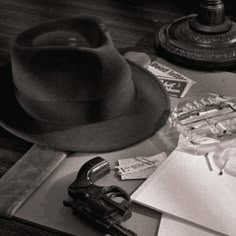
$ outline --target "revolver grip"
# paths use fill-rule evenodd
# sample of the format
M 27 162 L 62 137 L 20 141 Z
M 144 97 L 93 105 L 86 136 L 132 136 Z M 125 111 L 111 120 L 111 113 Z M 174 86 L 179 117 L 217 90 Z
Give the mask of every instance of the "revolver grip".
M 86 187 L 93 184 L 94 182 L 104 176 L 110 172 L 110 166 L 108 162 L 104 159 L 103 158 L 98 156 L 90 160 L 83 165 L 80 169 L 77 175 L 76 179 L 69 187 L 70 190 L 77 189 L 77 188 Z
M 137 236 L 134 232 L 120 225 L 121 222 L 131 217 L 131 212 L 130 208 L 131 200 L 129 195 L 122 189 L 117 186 L 113 186 L 105 187 L 92 184 L 97 180 L 110 172 L 110 167 L 108 162 L 104 159 L 100 157 L 95 157 L 89 161 L 84 164 L 79 171 L 77 176 L 74 182 L 70 185 L 68 189 L 68 193 L 72 199 L 72 201 L 63 201 L 64 205 L 72 208 L 73 213 L 81 217 L 88 222 L 104 232 L 108 233 L 114 236 Z

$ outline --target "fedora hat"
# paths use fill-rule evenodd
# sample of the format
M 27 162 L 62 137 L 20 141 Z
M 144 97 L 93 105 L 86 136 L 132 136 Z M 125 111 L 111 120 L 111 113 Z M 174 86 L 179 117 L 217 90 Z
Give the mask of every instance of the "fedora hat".
M 0 103 L 2 108 L 0 126 L 17 136 L 33 143 L 45 144 L 51 147 L 71 151 L 96 152 L 106 152 L 123 148 L 141 141 L 151 136 L 166 122 L 170 109 L 169 98 L 162 84 L 150 73 L 140 66 L 124 59 L 115 48 L 106 26 L 100 19 L 94 17 L 78 16 L 79 17 L 51 21 L 31 28 L 19 34 L 13 42 L 11 52 L 11 63 L 1 67 L 2 84 L 0 89 L 2 97 Z

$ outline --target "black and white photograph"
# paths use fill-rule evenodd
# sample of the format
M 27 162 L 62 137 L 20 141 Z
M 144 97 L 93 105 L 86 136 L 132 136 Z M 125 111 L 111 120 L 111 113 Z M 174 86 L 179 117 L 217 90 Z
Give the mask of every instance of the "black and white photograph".
M 232 0 L 45 0 L 0 0 L 0 236 L 236 236 L 236 3 Z

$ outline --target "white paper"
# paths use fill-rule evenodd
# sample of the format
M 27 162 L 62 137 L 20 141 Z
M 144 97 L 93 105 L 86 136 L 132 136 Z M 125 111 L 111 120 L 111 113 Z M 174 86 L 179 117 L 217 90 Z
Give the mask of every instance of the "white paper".
M 118 165 L 114 168 L 117 169 L 117 173 L 120 175 L 122 180 L 137 179 L 145 179 L 149 177 L 161 164 L 166 158 L 167 156 L 165 152 L 163 152 L 156 155 L 144 157 L 141 156 L 118 160 Z
M 202 228 L 190 223 L 174 217 L 168 216 L 170 215 L 163 214 L 161 220 L 158 233 L 157 236 L 218 236 L 223 235 L 218 233 Z
M 226 174 L 218 176 L 219 169 L 212 160 L 211 154 L 209 157 L 213 170 L 214 171 L 210 171 L 205 159 L 204 156 L 196 156 L 178 151 L 174 151 L 167 159 L 160 168 L 156 170 L 142 186 L 132 195 L 132 199 L 137 202 L 144 205 L 162 212 L 178 217 L 206 228 L 208 228 L 226 235 L 235 235 L 236 229 L 236 178 L 225 173 Z

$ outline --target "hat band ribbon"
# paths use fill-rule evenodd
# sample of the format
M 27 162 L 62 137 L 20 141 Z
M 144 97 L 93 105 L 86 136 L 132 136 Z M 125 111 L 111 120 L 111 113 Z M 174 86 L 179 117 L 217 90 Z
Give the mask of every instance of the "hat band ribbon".
M 38 120 L 54 124 L 72 125 L 75 124 L 86 124 L 104 121 L 114 118 L 125 112 L 129 107 L 133 105 L 134 97 L 134 93 L 124 93 L 124 95 L 117 96 L 111 97 L 113 98 L 98 99 L 90 101 L 76 101 L 67 100 L 63 101 L 54 100 L 50 101 L 36 100 L 31 98 L 27 96 L 21 92 L 16 88 L 15 93 L 17 99 L 19 103 L 24 110 L 28 114 L 35 119 Z

